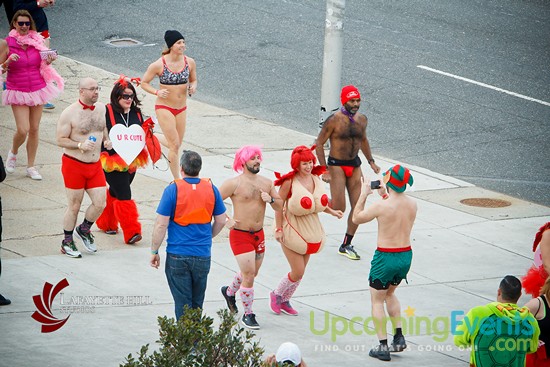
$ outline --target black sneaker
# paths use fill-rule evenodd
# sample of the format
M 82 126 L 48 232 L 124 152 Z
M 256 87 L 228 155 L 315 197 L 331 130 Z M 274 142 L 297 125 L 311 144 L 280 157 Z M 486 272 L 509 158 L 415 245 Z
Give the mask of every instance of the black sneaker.
M 89 231 L 86 233 L 81 230 L 81 226 L 80 225 L 76 227 L 75 232 L 77 236 L 81 239 L 85 247 L 88 252 L 93 253 L 97 252 L 97 248 L 94 242 L 94 238 L 93 234 Z
M 401 352 L 407 348 L 407 347 L 404 336 L 400 335 L 401 336 L 394 336 L 391 346 L 389 346 L 389 351 L 392 352 Z
M 369 355 L 370 356 L 374 358 L 376 358 L 383 361 L 390 361 L 391 359 L 389 349 L 387 345 L 381 345 L 381 344 L 376 347 L 370 350 Z
M 221 288 L 221 292 L 225 299 L 228 307 L 231 312 L 235 314 L 238 313 L 238 309 L 237 307 L 235 294 L 234 296 L 228 296 L 227 293 L 228 286 L 224 286 Z
M 11 301 L 0 294 L 0 306 L 3 306 L 11 304 Z
M 360 257 L 354 249 L 355 248 L 351 245 L 344 245 L 342 244 L 339 249 L 339 254 L 347 257 L 352 260 L 360 260 Z
M 251 314 L 247 314 L 243 315 L 242 320 L 241 320 L 243 325 L 248 328 L 256 330 L 260 329 L 260 327 L 255 318 L 255 314 L 253 313 L 249 313 Z

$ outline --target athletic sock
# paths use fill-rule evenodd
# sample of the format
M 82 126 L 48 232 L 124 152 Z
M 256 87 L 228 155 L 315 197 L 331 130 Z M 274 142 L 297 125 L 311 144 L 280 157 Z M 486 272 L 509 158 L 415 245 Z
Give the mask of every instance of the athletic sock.
M 344 237 L 344 241 L 343 241 L 342 245 L 345 246 L 351 245 L 352 240 L 354 236 L 346 233 Z
M 80 226 L 80 230 L 81 229 L 83 233 L 89 233 L 92 225 L 93 225 L 93 222 L 91 222 L 84 218 L 83 222 Z
M 394 338 L 401 336 L 403 336 L 402 332 L 402 328 L 396 328 L 396 332 L 395 333 Z
M 239 289 L 242 282 L 242 275 L 239 271 L 239 273 L 236 273 L 231 284 L 228 287 L 226 291 L 226 295 L 232 297 L 230 296 L 234 296 Z
M 64 230 L 64 238 L 63 242 L 69 242 L 73 240 L 73 230 L 70 231 Z
M 290 286 L 291 286 L 292 282 L 290 278 L 289 273 L 288 275 L 283 277 L 274 291 L 274 294 L 278 296 L 282 297 Z
M 300 283 L 301 279 L 297 280 L 298 281 L 293 281 L 290 276 L 289 272 L 287 276 L 289 283 L 289 284 L 285 291 L 282 295 L 282 302 L 287 302 L 289 301 L 296 290 Z
M 380 345 L 387 346 L 387 339 L 382 339 L 384 340 L 380 340 Z
M 252 288 L 247 288 L 241 287 L 240 290 L 240 296 L 243 304 L 244 310 L 244 314 L 247 315 L 253 313 L 252 310 L 252 306 L 254 299 L 254 289 Z

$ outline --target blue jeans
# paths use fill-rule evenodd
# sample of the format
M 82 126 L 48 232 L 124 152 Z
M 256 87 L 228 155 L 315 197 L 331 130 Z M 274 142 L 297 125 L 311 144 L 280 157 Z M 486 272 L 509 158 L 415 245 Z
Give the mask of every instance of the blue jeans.
M 182 316 L 185 304 L 190 308 L 202 308 L 207 284 L 207 279 L 210 269 L 211 257 L 199 257 L 195 256 L 179 255 L 167 253 L 165 267 L 165 272 L 167 279 L 175 304 L 175 308 L 176 320 Z

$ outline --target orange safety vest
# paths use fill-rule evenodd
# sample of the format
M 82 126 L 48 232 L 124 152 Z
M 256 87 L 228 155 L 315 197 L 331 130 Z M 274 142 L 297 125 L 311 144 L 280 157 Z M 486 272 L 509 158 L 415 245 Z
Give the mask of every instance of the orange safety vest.
M 191 224 L 203 224 L 210 223 L 212 219 L 212 215 L 215 204 L 215 197 L 213 187 L 210 179 L 200 179 L 200 182 L 196 184 L 191 184 L 182 179 L 175 180 L 177 190 L 176 205 L 174 220 L 177 224 L 184 226 Z

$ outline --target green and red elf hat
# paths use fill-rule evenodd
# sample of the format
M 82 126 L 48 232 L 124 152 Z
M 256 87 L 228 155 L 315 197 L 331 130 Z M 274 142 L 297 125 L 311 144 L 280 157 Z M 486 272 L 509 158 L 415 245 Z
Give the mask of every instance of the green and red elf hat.
M 406 189 L 406 185 L 413 186 L 413 177 L 410 172 L 409 169 L 400 165 L 395 165 L 383 174 L 386 186 L 390 188 L 394 191 L 398 193 L 403 193 Z

